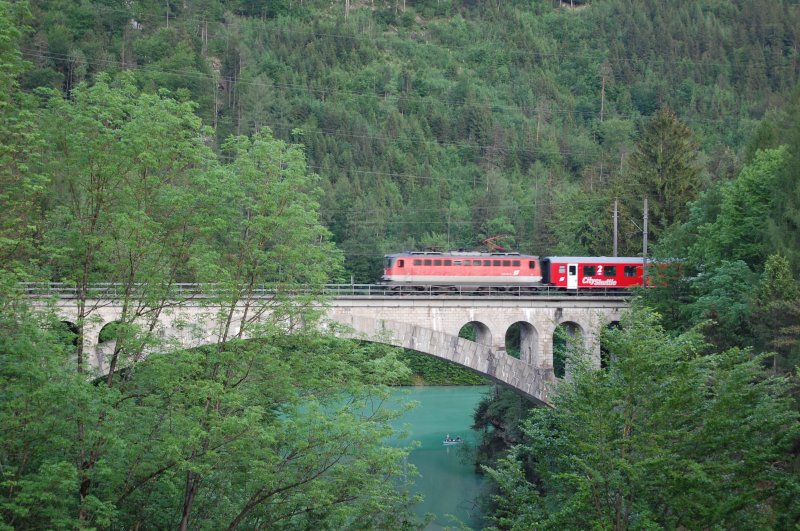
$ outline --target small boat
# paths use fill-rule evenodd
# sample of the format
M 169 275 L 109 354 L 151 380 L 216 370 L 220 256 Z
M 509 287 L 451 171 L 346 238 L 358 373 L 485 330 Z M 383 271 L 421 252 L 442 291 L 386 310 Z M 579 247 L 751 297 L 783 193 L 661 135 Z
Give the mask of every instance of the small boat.
M 448 434 L 444 439 L 443 442 L 444 445 L 452 445 L 459 444 L 463 442 L 462 438 L 460 436 L 452 437 Z

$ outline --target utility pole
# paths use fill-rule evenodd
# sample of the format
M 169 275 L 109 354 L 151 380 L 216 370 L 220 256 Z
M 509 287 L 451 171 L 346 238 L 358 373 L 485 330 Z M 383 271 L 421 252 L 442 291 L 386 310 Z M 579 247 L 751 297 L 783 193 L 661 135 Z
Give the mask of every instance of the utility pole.
M 601 124 L 603 121 L 604 110 L 605 88 L 605 83 L 606 79 L 604 74 L 602 77 L 601 86 L 601 101 L 600 114 L 600 118 Z
M 643 287 L 647 287 L 647 263 L 648 241 L 648 199 L 646 195 L 644 199 L 644 203 L 643 232 Z
M 618 198 L 615 198 L 614 203 L 613 226 L 613 257 L 618 257 Z

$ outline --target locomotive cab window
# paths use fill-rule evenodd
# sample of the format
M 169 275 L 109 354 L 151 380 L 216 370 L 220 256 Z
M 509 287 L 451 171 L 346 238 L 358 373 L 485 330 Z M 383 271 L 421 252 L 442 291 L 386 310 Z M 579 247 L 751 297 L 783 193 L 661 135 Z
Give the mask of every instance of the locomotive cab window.
M 616 275 L 616 266 L 608 266 L 604 268 L 603 276 L 608 277 L 615 277 Z
M 532 260 L 530 261 L 529 262 L 529 268 L 531 269 L 535 269 L 536 267 L 536 261 Z
M 635 277 L 637 268 L 636 266 L 624 266 L 624 276 L 627 277 Z
M 596 266 L 583 266 L 583 275 L 586 276 L 595 276 L 596 274 Z
M 399 259 L 398 261 L 397 259 L 397 267 L 399 268 L 403 268 L 404 266 L 404 261 L 403 259 Z

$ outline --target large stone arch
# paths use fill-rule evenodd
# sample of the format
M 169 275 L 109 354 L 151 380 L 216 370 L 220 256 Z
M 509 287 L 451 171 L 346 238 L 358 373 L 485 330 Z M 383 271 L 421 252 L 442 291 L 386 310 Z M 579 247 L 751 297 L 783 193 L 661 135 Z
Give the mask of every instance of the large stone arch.
M 414 350 L 458 364 L 474 371 L 496 382 L 514 388 L 538 404 L 548 404 L 549 389 L 551 383 L 549 371 L 542 371 L 530 364 L 509 356 L 491 347 L 446 333 L 411 324 L 365 317 L 354 317 L 346 328 L 333 327 L 338 336 L 378 342 Z

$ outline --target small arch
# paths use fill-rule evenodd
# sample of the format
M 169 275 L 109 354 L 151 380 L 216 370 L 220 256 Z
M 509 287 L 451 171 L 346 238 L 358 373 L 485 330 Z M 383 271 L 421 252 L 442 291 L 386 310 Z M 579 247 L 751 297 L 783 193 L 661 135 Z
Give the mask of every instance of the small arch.
M 77 350 L 80 333 L 80 329 L 75 323 L 68 321 L 60 321 L 55 331 L 60 341 L 64 344 L 71 345 L 76 350 Z
M 471 321 L 462 326 L 458 333 L 458 337 L 470 340 L 480 344 L 490 346 L 492 343 L 491 333 L 487 325 L 477 321 Z
M 554 375 L 559 378 L 563 378 L 567 376 L 568 372 L 568 358 L 579 349 L 583 347 L 583 331 L 580 325 L 571 321 L 566 321 L 557 325 L 553 335 L 553 365 Z
M 112 321 L 105 324 L 101 329 L 98 335 L 98 344 L 116 341 L 118 337 L 121 328 L 123 324 L 121 321 Z
M 525 362 L 530 364 L 534 363 L 537 354 L 536 347 L 538 343 L 538 332 L 532 324 L 522 321 L 518 321 L 509 326 L 505 335 L 505 348 L 508 355 L 520 359 Z

